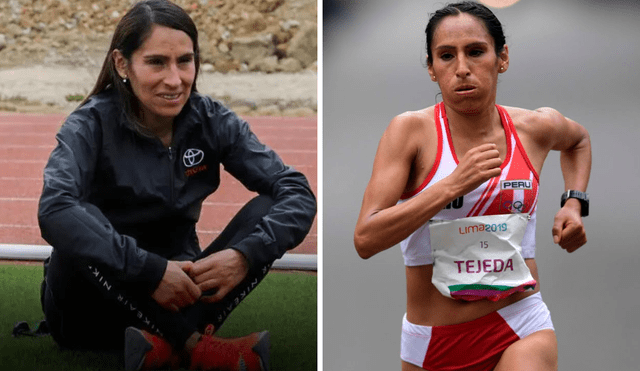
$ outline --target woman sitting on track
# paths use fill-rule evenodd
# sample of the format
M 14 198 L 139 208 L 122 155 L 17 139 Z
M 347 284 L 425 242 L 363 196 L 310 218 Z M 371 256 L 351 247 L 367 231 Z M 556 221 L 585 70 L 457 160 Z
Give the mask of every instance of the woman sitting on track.
M 586 243 L 582 217 L 588 214 L 586 192 L 591 166 L 590 136 L 583 127 L 550 108 L 541 108 L 534 111 L 496 105 L 497 79 L 509 66 L 509 56 L 501 24 L 488 8 L 471 1 L 447 5 L 432 15 L 426 28 L 428 72 L 441 89 L 443 103 L 417 111 L 401 114 L 392 120 L 379 144 L 370 181 L 366 190 L 354 237 L 356 249 L 361 257 L 368 258 L 400 242 L 406 267 L 407 293 L 407 310 L 403 323 L 401 354 L 402 370 L 553 370 L 557 368 L 557 343 L 549 312 L 540 295 L 539 281 L 535 259 L 535 230 L 539 175 L 549 150 L 559 150 L 565 185 L 561 208 L 556 215 L 552 231 L 554 241 L 570 253 Z
M 179 6 L 163 0 L 151 0 L 138 3 L 120 20 L 95 87 L 84 103 L 68 117 L 57 136 L 58 143 L 45 169 L 43 191 L 39 208 L 39 221 L 43 237 L 54 247 L 46 269 L 42 300 L 47 323 L 56 342 L 66 348 L 99 349 L 125 348 L 126 369 L 147 369 L 186 366 L 192 369 L 268 370 L 269 333 L 255 333 L 240 339 L 222 339 L 212 335 L 234 308 L 265 276 L 273 261 L 300 243 L 309 231 L 316 211 L 315 199 L 305 176 L 284 164 L 274 152 L 260 143 L 244 121 L 219 103 L 196 92 L 199 57 L 197 30 L 191 18 Z M 204 199 L 215 191 L 220 183 L 220 164 L 250 190 L 260 194 L 244 206 L 215 241 L 202 252 L 195 228 Z

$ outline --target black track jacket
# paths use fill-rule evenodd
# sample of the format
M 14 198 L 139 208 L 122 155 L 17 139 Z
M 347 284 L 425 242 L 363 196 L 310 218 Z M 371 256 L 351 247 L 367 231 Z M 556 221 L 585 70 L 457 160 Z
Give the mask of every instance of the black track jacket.
M 168 149 L 156 138 L 145 137 L 133 130 L 125 117 L 116 92 L 110 89 L 93 97 L 68 117 L 56 137 L 58 144 L 52 153 L 44 171 L 44 189 L 40 200 L 38 217 L 43 238 L 53 247 L 56 258 L 73 259 L 106 267 L 121 280 L 138 283 L 154 291 L 163 275 L 168 260 L 185 260 L 193 258 L 201 252 L 195 229 L 204 199 L 216 190 L 220 181 L 220 164 L 249 190 L 271 196 L 276 202 L 251 235 L 232 247 L 244 254 L 250 267 L 266 266 L 300 243 L 309 231 L 316 211 L 316 202 L 305 176 L 284 164 L 276 153 L 258 141 L 246 122 L 216 101 L 194 92 L 175 121 L 172 145 Z

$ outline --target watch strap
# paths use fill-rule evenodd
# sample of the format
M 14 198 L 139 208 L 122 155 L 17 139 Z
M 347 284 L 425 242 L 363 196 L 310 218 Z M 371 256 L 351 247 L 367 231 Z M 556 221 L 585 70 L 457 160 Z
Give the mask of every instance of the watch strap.
M 589 198 L 587 193 L 579 191 L 573 190 L 568 190 L 562 194 L 561 201 L 561 207 L 563 207 L 568 199 L 572 198 L 576 199 L 580 202 L 581 206 L 581 217 L 585 217 L 589 215 Z

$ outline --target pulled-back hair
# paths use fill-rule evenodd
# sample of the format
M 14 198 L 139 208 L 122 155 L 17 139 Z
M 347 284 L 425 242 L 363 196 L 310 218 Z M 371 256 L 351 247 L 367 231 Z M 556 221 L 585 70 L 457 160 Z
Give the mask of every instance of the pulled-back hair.
M 430 18 L 425 31 L 426 35 L 426 42 L 427 62 L 430 66 L 433 61 L 433 57 L 431 51 L 433 36 L 437 27 L 443 19 L 449 16 L 456 16 L 463 13 L 469 14 L 481 20 L 494 42 L 495 51 L 497 55 L 504 50 L 504 46 L 506 42 L 505 37 L 501 23 L 492 11 L 482 4 L 470 1 L 461 2 L 449 4 L 433 13 Z
M 198 31 L 192 19 L 181 7 L 167 0 L 146 0 L 137 3 L 125 14 L 116 27 L 110 46 L 96 83 L 93 89 L 81 104 L 85 104 L 91 97 L 110 88 L 115 89 L 118 93 L 126 116 L 135 129 L 144 134 L 149 132 L 141 125 L 140 108 L 140 102 L 131 89 L 130 84 L 123 82 L 117 71 L 113 56 L 113 50 L 118 49 L 126 60 L 130 61 L 132 55 L 146 40 L 150 35 L 154 25 L 159 25 L 185 32 L 192 41 L 194 50 L 195 76 L 191 91 L 196 92 L 196 82 L 200 63 L 198 39 Z

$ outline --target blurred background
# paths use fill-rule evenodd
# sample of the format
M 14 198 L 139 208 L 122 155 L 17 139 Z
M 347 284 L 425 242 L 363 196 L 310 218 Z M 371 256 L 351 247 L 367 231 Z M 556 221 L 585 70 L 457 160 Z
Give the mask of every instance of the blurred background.
M 585 219 L 589 243 L 571 255 L 552 243 L 551 227 L 564 187 L 557 153 L 550 153 L 541 176 L 540 200 L 538 208 L 537 257 L 543 298 L 550 308 L 559 343 L 559 370 L 638 370 L 640 342 L 640 321 L 637 316 L 640 299 L 640 247 L 637 211 L 640 207 L 640 157 L 637 152 L 640 141 L 640 76 L 637 71 L 640 54 L 640 2 L 633 0 L 521 0 L 512 6 L 494 10 L 504 27 L 510 52 L 510 68 L 499 81 L 497 104 L 533 109 L 549 105 L 585 126 L 592 136 L 593 164 L 589 193 L 591 197 L 591 216 Z M 353 246 L 353 232 L 379 139 L 391 119 L 397 114 L 434 105 L 438 87 L 430 81 L 425 66 L 425 28 L 430 14 L 445 5 L 444 1 L 410 0 L 357 2 L 332 0 L 323 2 L 323 97 L 324 189 L 323 291 L 324 370 L 400 370 L 399 352 L 402 315 L 405 310 L 405 281 L 402 257 L 398 245 L 365 261 L 358 257 Z

